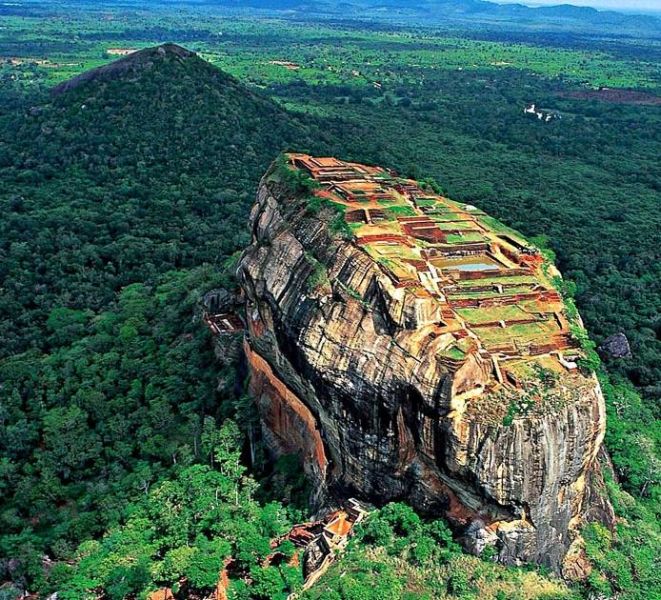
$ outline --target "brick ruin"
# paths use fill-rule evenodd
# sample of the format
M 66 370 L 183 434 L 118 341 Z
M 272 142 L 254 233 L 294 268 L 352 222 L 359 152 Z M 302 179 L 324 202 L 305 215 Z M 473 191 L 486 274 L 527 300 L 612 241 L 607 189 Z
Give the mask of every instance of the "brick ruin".
M 576 359 L 580 352 L 570 333 L 570 325 L 562 298 L 552 284 L 552 276 L 559 275 L 538 250 L 518 234 L 471 205 L 455 202 L 412 180 L 399 177 L 390 170 L 329 158 L 318 158 L 303 154 L 288 154 L 289 165 L 306 173 L 320 184 L 314 193 L 340 207 L 353 234 L 355 244 L 363 249 L 380 267 L 396 288 L 422 299 L 432 299 L 440 305 L 441 318 L 427 324 L 433 337 L 445 336 L 448 345 L 439 358 L 456 373 L 473 353 L 493 363 L 490 381 L 482 383 L 483 388 L 518 387 L 535 365 L 567 377 L 576 369 Z
M 290 540 L 302 555 L 302 560 L 304 583 L 301 592 L 309 589 L 327 571 L 347 545 L 350 538 L 353 534 L 355 525 L 361 522 L 368 514 L 366 510 L 357 500 L 351 498 L 346 501 L 341 509 L 333 511 L 327 514 L 320 520 L 296 525 L 286 534 L 272 543 L 274 548 L 285 540 Z

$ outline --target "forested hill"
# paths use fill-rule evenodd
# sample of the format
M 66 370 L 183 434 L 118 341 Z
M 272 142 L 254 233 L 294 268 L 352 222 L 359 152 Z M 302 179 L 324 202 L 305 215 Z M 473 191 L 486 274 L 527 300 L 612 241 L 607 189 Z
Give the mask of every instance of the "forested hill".
M 58 85 L 52 89 L 52 94 L 57 95 L 76 88 L 90 81 L 105 82 L 121 79 L 126 81 L 139 75 L 141 71 L 153 68 L 155 64 L 162 64 L 164 60 L 176 61 L 182 64 L 186 61 L 200 61 L 195 53 L 176 44 L 167 43 L 154 47 L 149 47 L 130 54 L 108 64 L 82 73 Z
M 320 146 L 323 133 L 282 110 L 271 101 L 248 90 L 236 80 L 179 46 L 166 45 L 146 50 L 79 77 L 55 89 L 50 102 L 5 117 L 0 124 L 0 174 L 3 179 L 0 277 L 4 282 L 0 310 L 3 330 L 0 357 L 31 347 L 49 348 L 42 328 L 53 306 L 96 311 L 112 302 L 117 291 L 129 283 L 149 281 L 171 269 L 216 262 L 219 257 L 240 248 L 245 238 L 247 211 L 260 175 L 278 152 L 288 147 Z
M 79 542 L 102 532 L 124 517 L 124 506 L 177 468 L 210 460 L 217 423 L 233 411 L 222 401 L 234 397 L 234 374 L 226 374 L 229 391 L 218 390 L 218 371 L 206 329 L 192 321 L 200 295 L 217 285 L 224 261 L 247 242 L 247 216 L 259 178 L 277 153 L 291 145 L 325 152 L 323 131 L 296 118 L 196 56 L 172 45 L 140 53 L 61 88 L 44 102 L 3 116 L 0 125 L 0 211 L 0 322 L 0 581 L 10 579 L 32 590 L 43 585 L 42 555 L 70 561 Z

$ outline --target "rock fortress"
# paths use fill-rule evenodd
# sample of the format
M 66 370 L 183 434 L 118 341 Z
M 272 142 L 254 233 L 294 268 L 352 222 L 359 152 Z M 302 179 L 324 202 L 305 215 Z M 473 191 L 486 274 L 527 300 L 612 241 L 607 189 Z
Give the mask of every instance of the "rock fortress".
M 604 402 L 596 377 L 582 365 L 581 322 L 573 303 L 560 295 L 562 278 L 550 260 L 524 237 L 472 205 L 452 201 L 439 193 L 437 186 L 408 179 L 381 167 L 292 153 L 278 159 L 261 181 L 251 219 L 252 241 L 240 259 L 238 270 L 245 301 L 247 328 L 244 345 L 251 373 L 251 389 L 259 408 L 263 441 L 274 455 L 297 454 L 314 487 L 313 502 L 321 509 L 351 497 L 377 504 L 404 499 L 425 514 L 447 517 L 467 549 L 478 554 L 490 545 L 503 563 L 537 562 L 576 578 L 583 574 L 581 527 L 588 519 L 611 523 L 613 513 L 604 495 L 598 457 L 605 430 Z

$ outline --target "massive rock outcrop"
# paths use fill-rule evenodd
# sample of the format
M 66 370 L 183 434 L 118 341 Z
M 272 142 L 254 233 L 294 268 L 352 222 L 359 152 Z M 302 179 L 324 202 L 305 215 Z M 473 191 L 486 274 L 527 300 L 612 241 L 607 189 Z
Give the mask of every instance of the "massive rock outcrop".
M 378 503 L 404 499 L 425 513 L 447 516 L 468 549 L 476 552 L 493 545 L 504 563 L 532 561 L 560 570 L 567 555 L 575 565 L 580 552 L 579 529 L 600 490 L 598 454 L 605 429 L 604 403 L 596 378 L 578 367 L 581 353 L 569 331 L 582 325 L 554 288 L 560 278 L 557 270 L 520 236 L 472 206 L 458 204 L 383 169 L 302 155 L 288 155 L 264 175 L 251 216 L 252 242 L 240 260 L 239 273 L 246 300 L 247 332 L 244 345 L 251 371 L 251 389 L 259 407 L 265 444 L 275 453 L 297 453 L 315 486 L 314 501 L 317 506 L 351 495 Z M 590 517 L 608 520 L 611 507 L 603 500 Z

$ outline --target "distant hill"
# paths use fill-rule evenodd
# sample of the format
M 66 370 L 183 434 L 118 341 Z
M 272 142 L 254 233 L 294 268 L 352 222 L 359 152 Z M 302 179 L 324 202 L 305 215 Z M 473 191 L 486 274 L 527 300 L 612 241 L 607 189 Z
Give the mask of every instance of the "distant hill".
M 3 242 L 0 279 L 4 279 L 3 300 L 0 304 L 3 339 L 0 356 L 34 345 L 43 347 L 45 338 L 40 333 L 51 308 L 58 305 L 96 310 L 112 302 L 118 289 L 134 281 L 147 281 L 166 270 L 211 262 L 238 247 L 247 233 L 245 223 L 259 176 L 281 149 L 322 146 L 325 135 L 313 124 L 304 122 L 187 50 L 171 43 L 140 51 L 54 87 L 50 100 L 0 120 L 0 175 L 3 181 L 1 238 Z M 30 244 L 30 253 L 20 252 L 21 244 Z M 52 243 L 55 236 L 68 243 Z

